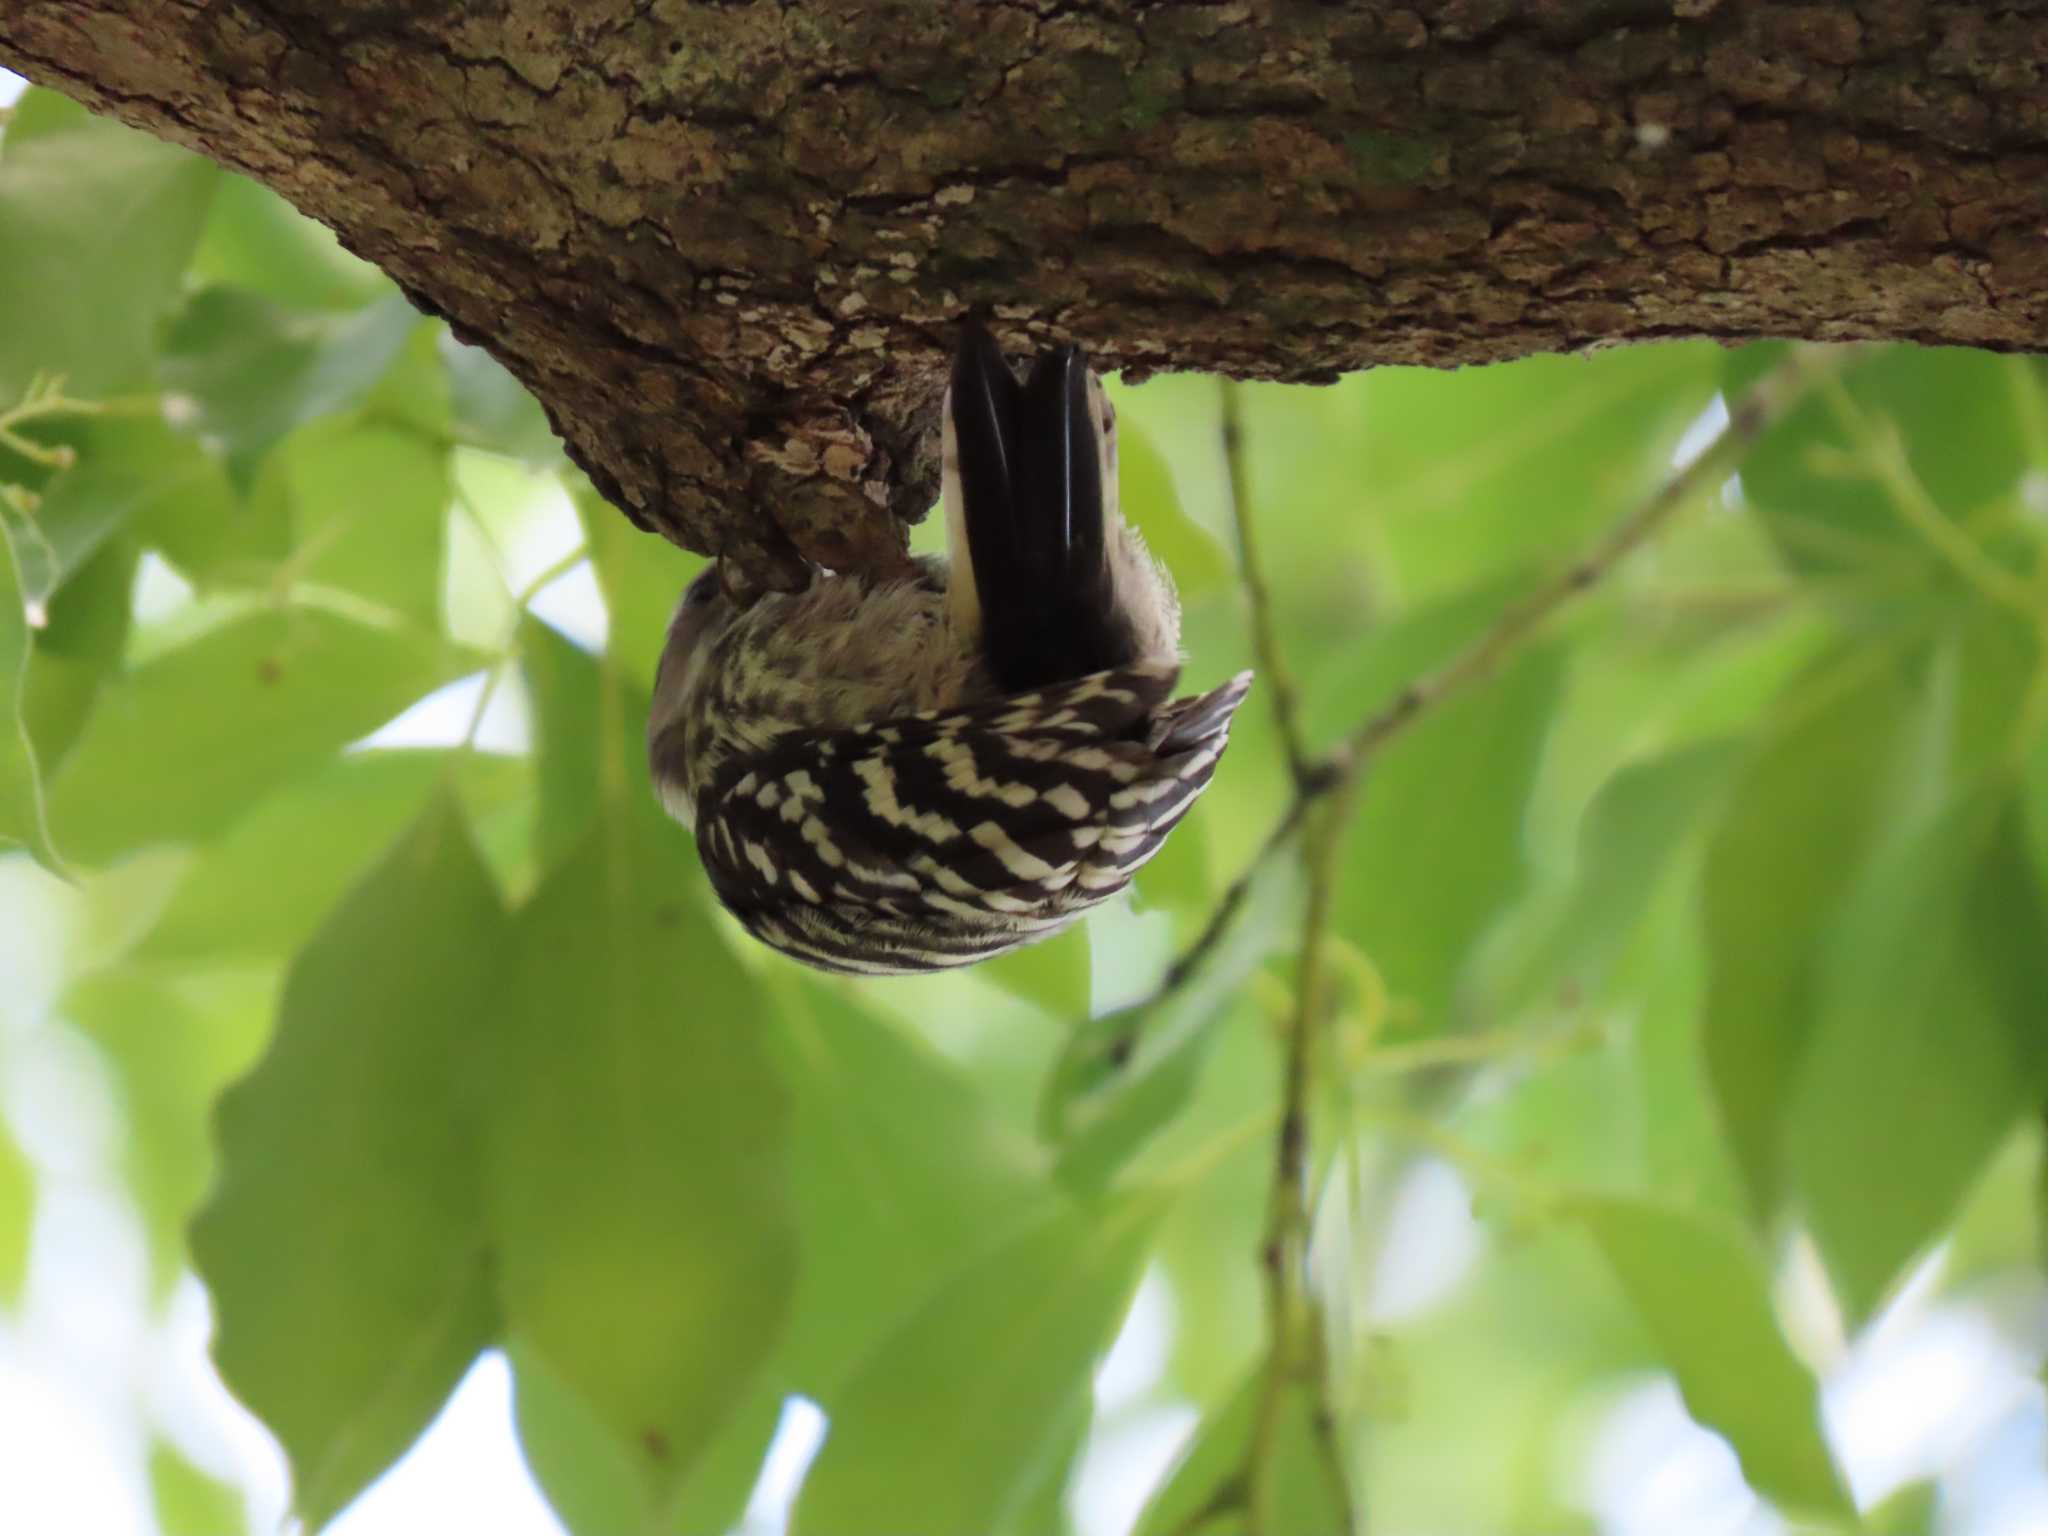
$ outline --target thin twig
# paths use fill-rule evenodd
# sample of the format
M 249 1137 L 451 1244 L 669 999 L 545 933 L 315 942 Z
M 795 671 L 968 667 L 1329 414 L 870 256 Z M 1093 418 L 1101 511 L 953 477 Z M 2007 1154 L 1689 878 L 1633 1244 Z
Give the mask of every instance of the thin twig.
M 1839 370 L 1862 349 L 1853 345 L 1828 348 L 1800 347 L 1776 370 L 1762 379 L 1732 411 L 1730 421 L 1713 442 L 1671 476 L 1557 576 L 1507 610 L 1491 628 L 1439 670 L 1407 686 L 1328 755 L 1308 764 L 1301 787 L 1246 869 L 1225 892 L 1200 934 L 1169 968 L 1157 991 L 1125 1010 L 1134 1019 L 1181 988 L 1228 929 L 1258 869 L 1285 847 L 1315 801 L 1334 792 L 1390 743 L 1457 694 L 1492 675 L 1543 623 L 1599 585 L 1621 560 L 1649 540 L 1697 496 L 1729 478 L 1758 437 L 1786 416 L 1810 389 Z
M 1335 899 L 1337 859 L 1360 779 L 1348 772 L 1323 804 L 1316 836 L 1307 843 L 1308 896 L 1294 1010 L 1286 1031 L 1281 1113 L 1273 1182 L 1261 1252 L 1267 1304 L 1268 1352 L 1265 1378 L 1246 1460 L 1248 1536 L 1262 1536 L 1278 1437 L 1289 1391 L 1306 1389 L 1313 1394 L 1314 1441 L 1342 1513 L 1341 1532 L 1354 1531 L 1353 1506 L 1331 1404 L 1322 1328 L 1306 1289 L 1309 1235 L 1309 1095 L 1314 1081 L 1317 1050 L 1326 1022 L 1326 945 Z
M 1250 612 L 1252 638 L 1257 666 L 1272 706 L 1289 769 L 1298 794 L 1311 783 L 1313 766 L 1300 723 L 1298 697 L 1276 635 L 1270 593 L 1259 557 L 1250 509 L 1241 417 L 1241 385 L 1234 379 L 1221 380 L 1220 427 L 1232 513 L 1238 542 L 1241 577 Z

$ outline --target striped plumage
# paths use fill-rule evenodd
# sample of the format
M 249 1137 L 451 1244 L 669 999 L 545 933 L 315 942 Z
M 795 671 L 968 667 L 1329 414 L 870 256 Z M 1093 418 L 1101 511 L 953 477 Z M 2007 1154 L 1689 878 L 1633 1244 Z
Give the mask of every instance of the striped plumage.
M 1199 697 L 1171 699 L 1178 672 L 1178 611 L 1169 581 L 1115 510 L 1114 416 L 1074 348 L 1047 354 L 1021 389 L 984 333 L 969 332 L 956 365 L 946 411 L 946 500 L 952 559 L 889 576 L 820 573 L 805 592 L 767 595 L 741 613 L 721 593 L 715 567 L 691 587 L 671 624 L 648 731 L 655 783 L 669 811 L 692 828 L 715 892 L 757 938 L 802 961 L 833 970 L 887 975 L 964 965 L 1053 934 L 1122 887 L 1156 851 L 1213 775 L 1249 673 Z

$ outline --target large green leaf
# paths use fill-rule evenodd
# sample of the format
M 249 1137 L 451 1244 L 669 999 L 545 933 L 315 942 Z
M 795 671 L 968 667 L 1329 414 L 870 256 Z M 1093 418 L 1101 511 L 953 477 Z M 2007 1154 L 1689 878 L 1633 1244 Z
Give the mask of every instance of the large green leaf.
M 1597 1244 L 1652 1336 L 1696 1420 L 1728 1438 L 1750 1485 L 1794 1514 L 1847 1520 L 1855 1511 L 1821 1431 L 1817 1383 L 1790 1351 L 1773 1317 L 1767 1269 L 1739 1231 L 1723 1222 L 1644 1200 L 1603 1198 L 1575 1200 L 1571 1208 Z
M 248 1070 L 270 1034 L 276 986 L 263 971 L 175 977 L 126 966 L 91 974 L 74 987 L 63 1001 L 63 1012 L 103 1049 L 120 1097 L 125 1135 L 121 1168 L 149 1241 L 154 1294 L 163 1299 L 186 1264 L 185 1226 L 206 1189 L 215 1164 L 206 1118 L 221 1090 Z
M 574 488 L 574 500 L 609 616 L 608 650 L 637 689 L 651 690 L 659 657 L 665 644 L 668 624 L 684 588 L 705 563 L 656 535 L 642 533 L 585 483 Z
M 217 285 L 253 290 L 272 300 L 299 309 L 356 309 L 390 293 L 391 281 L 371 265 L 343 249 L 330 229 L 297 211 L 277 193 L 240 175 L 223 178 L 189 269 L 189 280 L 203 287 Z
M 436 624 L 441 606 L 446 512 L 451 493 L 446 449 L 414 432 L 348 416 L 309 425 L 268 458 L 252 498 L 257 515 L 289 527 L 294 577 L 336 587 L 363 597 L 426 627 Z
M 1077 1025 L 1046 1082 L 1040 1103 L 1040 1131 L 1058 1150 L 1057 1172 L 1063 1182 L 1079 1190 L 1101 1189 L 1193 1096 L 1217 1034 L 1236 1007 L 1247 980 L 1298 926 L 1301 907 L 1301 878 L 1293 861 L 1282 857 L 1259 869 L 1230 928 L 1171 996 L 1136 1013 L 1112 1014 Z
M 153 381 L 156 324 L 172 305 L 221 172 L 207 161 L 145 134 L 73 109 L 53 108 L 41 122 L 37 103 L 48 95 L 37 90 L 25 98 L 0 150 L 0 375 L 0 405 L 13 403 L 36 373 L 63 375 L 73 396 L 91 398 L 148 388 Z M 90 296 L 82 301 L 61 302 L 60 295 Z
M 961 1074 L 920 1042 L 869 1014 L 847 991 L 785 973 L 767 1035 L 792 1098 L 791 1193 L 804 1258 L 786 1354 L 794 1388 L 832 1407 L 846 1369 L 944 1277 L 983 1253 L 991 1243 L 1044 1216 L 1057 1197 L 1044 1175 L 1042 1154 L 1012 1138 Z
M 801 1536 L 889 1536 L 904 1531 L 971 1532 L 992 1529 L 1031 1491 L 1047 1457 L 1058 1453 L 1075 1404 L 1087 1401 L 1093 1366 L 1113 1337 L 1128 1303 L 1160 1204 L 1156 1196 L 1139 1194 L 1086 1210 L 1055 1212 L 942 1283 L 919 1309 L 880 1342 L 834 1402 L 829 1438 L 800 1494 L 793 1530 Z
M 1782 1190 L 1784 1133 L 1819 1003 L 1815 971 L 1823 935 L 1896 802 L 1913 707 L 1912 695 L 1889 668 L 1837 653 L 1796 683 L 1773 713 L 1754 757 L 1735 779 L 1709 847 L 1704 875 L 1703 918 L 1709 957 L 1708 997 L 1701 1027 L 1703 1050 L 1716 1105 L 1755 1212 L 1765 1218 L 1776 1208 Z
M 1166 565 L 1184 602 L 1199 598 L 1224 586 L 1231 577 L 1230 559 L 1217 539 L 1184 513 L 1169 464 L 1136 419 L 1120 421 L 1118 436 L 1121 511 L 1141 532 L 1152 554 Z
M 760 1055 L 757 997 L 711 927 L 707 911 L 639 776 L 619 772 L 625 802 L 609 801 L 577 850 L 547 879 L 519 919 L 497 997 L 499 1050 L 490 1093 L 491 1222 L 498 1248 L 498 1286 L 511 1338 L 597 1415 L 639 1470 L 645 1509 L 665 1507 L 726 1418 L 746 1400 L 754 1375 L 777 1344 L 795 1277 L 795 1246 L 784 1204 L 785 1095 Z
M 1271 1445 L 1258 1482 L 1259 1517 L 1254 1523 L 1250 1506 L 1255 1495 L 1244 1477 L 1266 1386 L 1264 1370 L 1254 1370 L 1231 1396 L 1205 1419 L 1147 1505 L 1137 1528 L 1137 1536 L 1173 1536 L 1198 1531 L 1205 1536 L 1233 1536 L 1254 1529 L 1276 1536 L 1346 1536 L 1345 1494 L 1333 1484 L 1333 1470 L 1316 1441 L 1313 1394 L 1305 1382 L 1285 1386 Z
M 1286 400 L 1287 411 L 1253 414 L 1255 486 L 1261 508 L 1299 497 L 1302 488 L 1327 500 L 1321 522 L 1356 523 L 1377 558 L 1376 573 L 1410 603 L 1439 599 L 1549 559 L 1601 527 L 1667 474 L 1677 436 L 1713 397 L 1721 353 L 1709 344 L 1618 349 L 1589 357 L 1541 356 L 1478 369 L 1378 368 L 1350 377 L 1309 408 Z M 1297 539 L 1298 559 L 1315 557 L 1312 543 Z
M 543 622 L 528 615 L 520 623 L 517 642 L 520 668 L 531 704 L 538 787 L 535 834 L 542 867 L 551 867 L 580 844 L 600 802 L 600 754 L 604 742 L 598 660 Z
M 452 799 L 440 797 L 299 956 L 286 987 L 275 1044 L 254 1073 L 220 1102 L 220 1179 L 192 1234 L 193 1249 L 219 1309 L 214 1355 L 226 1380 L 280 1438 L 293 1465 L 298 1510 L 317 1528 L 379 1474 L 422 1431 L 496 1329 L 477 1133 L 480 1057 L 498 1026 L 497 981 L 511 933 Z
M 441 754 L 422 752 L 361 752 L 338 756 L 259 803 L 195 860 L 139 949 L 141 957 L 154 961 L 283 959 L 293 954 L 417 812 L 444 766 Z
M 1797 1194 L 1837 1290 L 1853 1318 L 1868 1317 L 1910 1259 L 1946 1228 L 1971 1186 L 2023 1113 L 2040 1104 L 2048 1071 L 2048 911 L 2025 848 L 2018 806 L 2000 790 L 1968 796 L 1882 855 L 1850 890 L 1821 966 L 1816 994 L 1819 1016 L 1789 1121 L 1789 1164 Z
M 1554 647 L 1525 652 L 1488 685 L 1452 701 L 1387 750 L 1371 770 L 1345 849 L 1336 903 L 1336 930 L 1371 957 L 1392 996 L 1396 1032 L 1434 1034 L 1457 1026 L 1452 1007 L 1463 971 L 1489 927 L 1521 892 L 1528 873 L 1522 830 L 1562 673 Z M 1361 718 L 1379 701 L 1368 695 L 1357 700 Z M 1389 648 L 1409 649 L 1394 636 Z
M 194 295 L 165 336 L 163 381 L 196 411 L 195 427 L 220 442 L 238 478 L 246 483 L 270 448 L 302 425 L 362 403 L 403 354 L 408 342 L 427 323 L 396 294 L 355 313 L 299 313 L 239 289 L 213 288 Z
M 50 787 L 50 819 L 66 855 L 94 865 L 154 841 L 206 838 L 224 829 L 272 790 L 385 723 L 411 702 L 458 674 L 460 658 L 445 646 L 308 607 L 249 613 L 107 684 L 92 722 Z
M 0 1308 L 11 1308 L 18 1300 L 26 1274 L 35 1199 L 35 1176 L 33 1167 L 11 1135 L 4 1119 L 0 1119 Z
M 1514 939 L 1511 957 L 1494 962 L 1486 988 L 1490 1013 L 1507 1018 L 1518 1008 L 1566 993 L 1597 998 L 1637 929 L 1666 869 L 1726 780 L 1736 752 L 1727 742 L 1705 742 L 1629 765 L 1614 774 L 1589 803 L 1580 822 L 1576 864 L 1568 888 Z
M 1834 386 L 1811 395 L 1752 449 L 1742 469 L 1743 496 L 1759 511 L 1793 569 L 1810 574 L 1937 578 L 1944 568 L 1932 544 L 1905 519 L 1873 460 L 1869 434 L 1898 430 L 1910 471 L 1940 514 L 1956 524 L 2014 490 L 2030 456 L 2011 375 L 2016 362 L 1990 353 L 1899 345 L 1866 356 Z M 1771 342 L 1729 354 L 1725 366 L 1731 393 L 1739 393 L 1781 361 L 1785 344 Z

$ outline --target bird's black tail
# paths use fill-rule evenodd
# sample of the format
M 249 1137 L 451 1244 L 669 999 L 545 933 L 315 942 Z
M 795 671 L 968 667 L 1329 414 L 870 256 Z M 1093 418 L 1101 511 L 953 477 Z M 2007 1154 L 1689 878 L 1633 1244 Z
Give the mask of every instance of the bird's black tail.
M 1068 345 L 1043 354 L 1020 387 L 989 333 L 971 324 L 962 335 L 952 374 L 950 405 L 964 525 L 990 668 L 1004 692 L 1023 692 L 1134 662 L 1139 648 L 1129 620 L 1116 605 L 1108 543 L 1117 487 L 1104 484 L 1102 442 L 1107 429 L 1081 349 Z

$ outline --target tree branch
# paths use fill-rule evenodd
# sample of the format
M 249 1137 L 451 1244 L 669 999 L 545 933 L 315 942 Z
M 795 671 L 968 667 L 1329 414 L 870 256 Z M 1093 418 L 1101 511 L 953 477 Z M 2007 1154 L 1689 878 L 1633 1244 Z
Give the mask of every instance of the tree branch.
M 806 0 L 654 8 L 626 0 L 464 7 L 17 0 L 0 15 L 0 63 L 267 182 L 503 362 L 543 401 L 575 460 L 628 516 L 695 550 L 727 553 L 757 581 L 794 580 L 798 555 L 845 567 L 892 556 L 937 484 L 934 420 L 944 357 L 962 316 L 984 315 L 1011 349 L 1079 338 L 1106 366 L 1321 381 L 1375 362 L 1461 364 L 1631 337 L 1874 336 L 2028 349 L 2048 339 L 2048 257 L 2035 190 L 2048 175 L 2048 123 L 2027 70 L 2039 23 L 2031 8 L 1947 3 L 1851 7 L 1768 0 L 1621 16 L 1574 6 L 1318 4 L 1302 0 L 1067 6 L 952 0 L 907 9 Z

